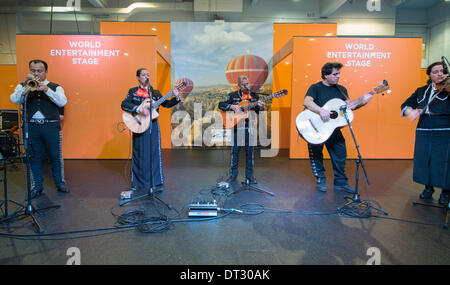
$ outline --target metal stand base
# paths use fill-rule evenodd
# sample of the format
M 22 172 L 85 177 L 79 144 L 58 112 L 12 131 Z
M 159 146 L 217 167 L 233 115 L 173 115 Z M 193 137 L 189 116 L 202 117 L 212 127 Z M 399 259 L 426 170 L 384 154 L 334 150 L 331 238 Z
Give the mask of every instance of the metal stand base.
M 374 207 L 369 201 L 361 200 L 359 195 L 357 193 L 352 196 L 354 197 L 346 196 L 345 197 L 345 198 L 348 202 L 343 205 L 342 207 L 336 210 L 340 213 L 344 213 L 347 211 L 351 211 L 357 214 L 359 214 L 370 213 L 372 209 L 374 209 L 384 214 L 384 215 L 388 215 L 388 212 L 385 211 L 377 207 Z M 364 215 L 360 215 L 358 216 L 362 216 Z
M 58 205 L 55 205 L 39 209 L 35 209 L 30 202 L 27 206 L 22 206 L 22 209 L 18 211 L 6 218 L 5 219 L 1 219 L 0 222 L 8 222 L 11 220 L 16 219 L 20 219 L 23 217 L 31 217 L 36 233 L 44 233 L 44 231 L 41 226 L 35 215 L 36 214 L 42 215 L 41 214 L 50 210 L 59 208 L 62 206 Z
M 165 202 L 161 199 L 155 195 L 155 192 L 153 188 L 151 187 L 146 194 L 135 197 L 128 199 L 124 199 L 120 201 L 119 206 L 122 206 L 131 202 L 147 198 L 151 200 L 154 199 L 169 209 L 170 209 L 174 208 L 169 204 Z
M 253 191 L 262 193 L 272 195 L 270 196 L 275 196 L 275 194 L 271 192 L 264 190 L 255 186 L 251 184 L 249 179 L 244 179 L 246 180 L 241 183 L 242 185 L 242 187 L 238 190 L 234 192 L 230 193 L 232 194 L 236 194 L 245 191 Z
M 447 206 L 443 205 L 439 205 L 426 203 L 417 202 L 413 202 L 413 206 L 418 205 L 429 207 L 432 207 L 436 208 L 445 209 L 446 211 L 446 215 L 443 227 L 444 229 L 448 229 L 448 224 L 450 216 L 450 202 L 446 204 L 448 205 Z

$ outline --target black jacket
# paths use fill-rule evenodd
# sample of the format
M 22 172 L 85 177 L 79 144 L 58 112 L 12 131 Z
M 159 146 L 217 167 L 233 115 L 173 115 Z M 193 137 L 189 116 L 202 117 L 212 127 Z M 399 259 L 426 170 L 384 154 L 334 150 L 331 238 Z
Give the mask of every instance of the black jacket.
M 230 111 L 231 104 L 232 105 L 236 105 L 238 104 L 243 100 L 241 99 L 242 93 L 239 89 L 238 91 L 232 92 L 228 94 L 228 97 L 226 101 L 219 102 L 218 106 L 220 110 L 225 111 Z M 259 96 L 257 94 L 250 92 L 249 96 L 253 96 L 250 102 L 255 102 L 259 100 Z M 256 106 L 254 110 L 257 112 L 261 111 L 260 110 L 259 106 Z
M 428 106 L 430 114 L 426 114 L 425 111 L 420 115 L 418 124 L 418 128 L 432 129 L 433 128 L 450 128 L 450 97 L 448 92 L 442 91 Z M 410 107 L 413 109 L 423 109 L 428 104 L 430 96 L 432 92 L 432 85 L 427 85 L 417 89 L 409 98 L 407 98 L 401 106 L 402 111 L 406 107 Z

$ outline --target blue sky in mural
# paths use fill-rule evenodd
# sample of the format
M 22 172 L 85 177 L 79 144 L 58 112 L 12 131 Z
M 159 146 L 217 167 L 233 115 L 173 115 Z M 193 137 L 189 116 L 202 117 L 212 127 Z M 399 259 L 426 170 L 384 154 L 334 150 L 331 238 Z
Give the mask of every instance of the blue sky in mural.
M 205 87 L 217 85 L 229 85 L 225 75 L 225 70 L 228 63 L 231 59 L 239 55 L 252 54 L 263 58 L 269 64 L 273 55 L 273 27 L 272 23 L 221 23 L 178 22 L 173 22 L 171 25 L 171 54 L 174 65 L 174 80 L 184 77 L 191 79 L 194 83 L 194 87 Z M 270 73 L 266 83 L 271 83 L 272 78 Z M 271 71 L 271 66 L 269 65 L 269 71 Z

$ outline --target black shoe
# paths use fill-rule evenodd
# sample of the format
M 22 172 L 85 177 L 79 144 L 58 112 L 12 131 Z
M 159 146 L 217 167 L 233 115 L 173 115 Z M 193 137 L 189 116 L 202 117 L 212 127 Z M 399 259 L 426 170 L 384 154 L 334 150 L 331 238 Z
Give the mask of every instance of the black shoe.
M 448 191 L 445 191 L 443 189 L 440 195 L 440 199 L 439 197 L 438 203 L 444 205 L 444 204 L 448 204 L 450 200 L 450 195 Z
M 357 191 L 355 189 L 347 184 L 347 185 L 341 186 L 337 186 L 335 185 L 334 187 L 334 191 L 342 191 L 352 194 L 353 194 Z
M 44 189 L 32 189 L 30 195 L 31 193 L 31 199 L 34 199 L 38 197 L 42 194 L 43 190 Z M 25 199 L 26 202 L 28 199 L 28 195 Z
M 57 187 L 57 191 L 63 193 L 68 193 L 70 192 L 68 188 L 67 189 L 66 185 L 62 185 Z
M 164 185 L 162 184 L 160 185 L 159 185 L 154 188 L 154 192 L 157 194 L 162 193 L 165 189 Z
M 255 177 L 250 177 L 252 178 L 246 178 L 244 181 L 244 183 L 253 184 L 258 184 L 258 183 Z
M 419 195 L 420 199 L 427 200 L 431 199 L 434 192 L 434 191 L 433 187 L 428 187 L 423 190 L 423 192 Z

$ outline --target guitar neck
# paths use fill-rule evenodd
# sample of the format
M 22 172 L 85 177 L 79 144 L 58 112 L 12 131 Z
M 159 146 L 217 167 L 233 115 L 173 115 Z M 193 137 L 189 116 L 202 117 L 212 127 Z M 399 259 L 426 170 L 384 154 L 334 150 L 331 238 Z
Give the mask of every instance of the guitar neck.
M 254 108 L 258 103 L 259 102 L 257 102 L 253 102 L 251 103 L 242 109 L 244 109 L 244 111 Z M 260 101 L 264 103 L 265 102 L 274 98 L 276 94 L 275 92 L 274 94 L 273 94 L 262 99 Z
M 172 90 L 165 95 L 159 99 L 154 103 L 152 107 L 155 109 L 159 107 L 159 105 L 160 105 L 171 96 L 173 95 Z

